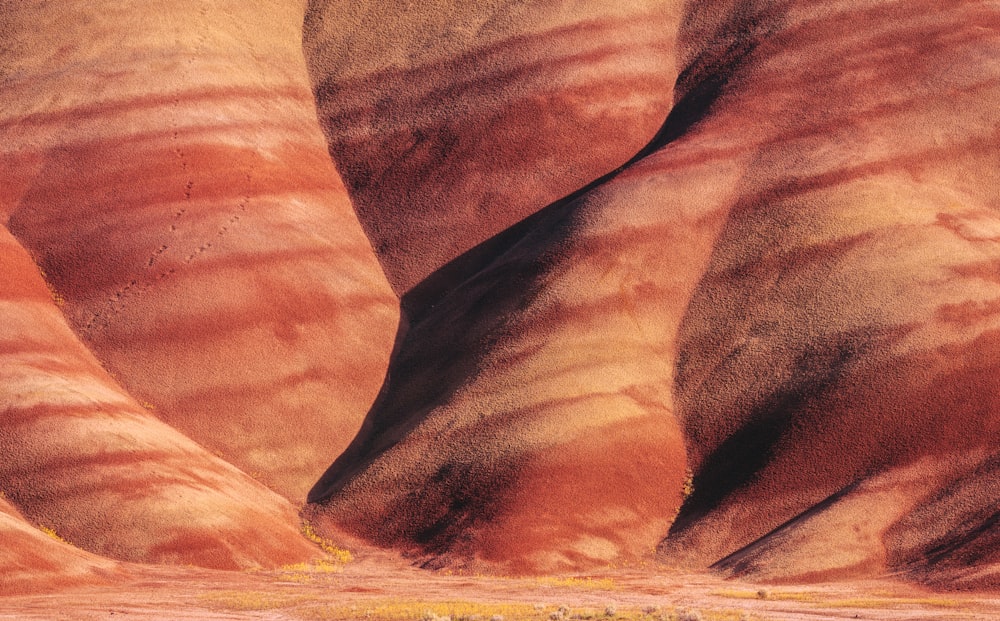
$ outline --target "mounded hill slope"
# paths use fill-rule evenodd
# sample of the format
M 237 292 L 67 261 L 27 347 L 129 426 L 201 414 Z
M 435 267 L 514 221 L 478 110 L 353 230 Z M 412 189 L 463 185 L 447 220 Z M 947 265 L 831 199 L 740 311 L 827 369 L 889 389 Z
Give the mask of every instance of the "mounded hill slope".
M 396 291 L 402 294 L 449 260 L 626 161 L 653 136 L 669 108 L 675 71 L 673 54 L 681 4 L 680 0 L 538 2 L 433 0 L 423 2 L 310 0 L 305 25 L 305 51 L 330 152 L 345 180 L 360 218 Z
M 69 586 L 104 583 L 116 575 L 116 566 L 114 562 L 94 556 L 51 538 L 29 525 L 9 503 L 0 497 L 0 537 L 4 541 L 0 551 L 0 595 L 10 595 L 30 592 L 57 591 Z
M 772 34 L 758 43 L 732 80 L 733 111 L 752 147 L 731 212 L 679 329 L 680 357 L 676 377 L 677 410 L 687 434 L 695 491 L 663 547 L 666 558 L 708 564 L 724 557 L 721 568 L 777 579 L 821 579 L 893 569 L 931 578 L 949 562 L 929 562 L 936 556 L 972 566 L 995 561 L 996 517 L 1000 488 L 981 474 L 1000 448 L 1000 316 L 996 300 L 1000 297 L 1000 170 L 1000 112 L 1000 9 L 992 3 L 907 1 L 879 3 L 819 2 L 763 3 L 760 21 Z M 940 552 L 966 535 L 962 555 Z M 952 524 L 956 532 L 915 527 L 927 523 Z M 952 489 L 966 489 L 960 504 L 945 502 Z M 757 551 L 781 562 L 757 563 Z
M 451 565 L 489 563 L 518 571 L 577 567 L 635 558 L 655 544 L 656 531 L 673 522 L 659 550 L 661 560 L 778 580 L 800 580 L 901 571 L 922 580 L 995 586 L 996 509 L 1000 492 L 990 475 L 1000 441 L 998 386 L 998 131 L 1000 13 L 992 3 L 760 1 L 688 4 L 679 41 L 680 72 L 674 109 L 658 136 L 629 166 L 503 232 L 435 272 L 403 298 L 412 324 L 399 345 L 383 393 L 358 438 L 311 492 L 316 518 L 332 532 L 341 529 Z M 692 470 L 694 490 L 674 521 L 686 467 Z
M 302 3 L 271 0 L 249 4 L 232 0 L 161 0 L 139 3 L 105 1 L 27 2 L 0 2 L 0 178 L 0 213 L 66 302 L 63 309 L 74 331 L 133 397 L 154 406 L 157 416 L 291 499 L 300 501 L 322 471 L 353 437 L 382 382 L 396 329 L 398 304 L 357 221 L 344 188 L 328 156 L 316 114 L 301 48 Z
M 121 559 L 246 568 L 310 557 L 290 503 L 178 432 L 178 428 L 293 499 L 299 500 L 331 457 L 341 455 L 309 493 L 308 517 L 330 534 L 345 533 L 404 550 L 433 565 L 537 573 L 658 559 L 783 582 L 896 572 L 937 586 L 998 588 L 1000 324 L 1000 6 L 973 0 L 728 0 L 629 4 L 431 4 L 310 5 L 305 43 L 328 137 L 407 314 L 382 391 L 358 434 L 342 454 L 382 380 L 396 318 L 395 301 L 325 151 L 299 46 L 304 4 L 173 1 L 124 6 L 113 2 L 0 2 L 0 412 L 1 528 L 11 535 L 0 568 L 86 581 L 114 568 L 37 534 L 27 523 L 45 524 L 84 549 Z M 622 167 L 541 210 L 536 208 L 624 159 L 656 126 L 649 115 L 672 96 L 675 104 L 653 141 Z
M 156 419 L 121 389 L 72 333 L 31 258 L 4 229 L 0 228 L 0 359 L 0 455 L 0 491 L 30 522 L 50 528 L 67 540 L 91 552 L 122 560 L 187 564 L 231 569 L 278 565 L 314 557 L 318 551 L 299 534 L 297 514 L 287 501 Z M 57 550 L 50 545 L 34 548 L 21 531 L 29 528 L 1 516 L 12 537 L 4 537 L 4 554 L 18 583 L 17 572 L 62 573 L 81 576 L 96 563 L 77 551 Z M 36 531 L 45 544 L 52 542 Z

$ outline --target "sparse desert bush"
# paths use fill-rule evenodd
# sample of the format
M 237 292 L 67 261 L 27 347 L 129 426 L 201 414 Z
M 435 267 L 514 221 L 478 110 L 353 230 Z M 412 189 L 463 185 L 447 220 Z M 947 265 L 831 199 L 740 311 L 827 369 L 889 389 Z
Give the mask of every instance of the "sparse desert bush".
M 694 492 L 694 476 L 692 471 L 690 468 L 686 470 L 685 477 L 682 488 L 682 498 L 685 500 L 691 496 Z
M 304 520 L 301 530 L 302 534 L 308 539 L 319 546 L 322 550 L 328 554 L 336 561 L 342 564 L 347 564 L 353 560 L 353 556 L 351 552 L 347 550 L 339 548 L 331 541 L 320 536 L 314 529 L 310 522 Z
M 53 529 L 47 526 L 43 525 L 39 525 L 38 528 L 45 534 L 49 537 L 54 540 L 62 543 L 72 545 L 62 537 Z
M 613 579 L 607 578 L 579 577 L 566 577 L 544 576 L 535 579 L 539 584 L 547 586 L 560 587 L 567 587 L 576 589 L 595 590 L 614 590 L 617 588 Z
M 710 595 L 721 597 L 736 599 L 763 599 L 779 601 L 818 602 L 824 601 L 822 595 L 816 592 L 810 591 L 772 591 L 762 588 L 755 591 L 740 589 L 725 589 L 712 591 Z
M 309 563 L 299 563 L 291 565 L 286 565 L 281 568 L 281 572 L 302 572 L 324 574 L 343 572 L 343 564 L 335 560 L 320 559 Z
M 39 271 L 54 303 L 61 308 L 65 306 L 65 299 L 56 289 L 51 283 L 47 274 L 43 269 L 39 268 Z
M 306 584 L 314 581 L 316 577 L 332 574 L 339 573 L 343 571 L 344 564 L 338 560 L 328 559 L 320 559 L 309 563 L 299 563 L 291 565 L 284 565 L 277 573 L 277 577 L 284 582 L 292 582 Z
M 761 617 L 750 617 L 744 612 L 733 610 L 711 610 L 707 609 L 695 610 L 682 608 L 669 610 L 662 606 L 658 617 L 653 617 L 663 621 L 752 621 L 766 621 Z
M 598 621 L 609 618 L 607 609 L 579 608 L 572 611 L 565 605 L 554 611 L 549 607 L 525 604 L 493 604 L 470 602 L 421 602 L 391 601 L 383 603 L 372 603 L 367 606 L 362 617 L 354 606 L 305 604 L 290 611 L 298 618 L 316 621 L 400 621 L 475 621 L 479 619 L 493 621 L 554 621 L 557 615 L 559 621 Z M 703 610 L 699 611 L 675 610 L 657 606 L 658 616 L 652 616 L 644 609 L 615 607 L 613 621 L 748 621 L 736 610 Z M 753 617 L 754 621 L 764 621 L 757 617 Z
M 290 608 L 304 601 L 302 597 L 290 596 L 285 596 L 277 594 L 251 591 L 220 591 L 202 594 L 199 599 L 209 607 L 235 611 L 258 611 Z
M 490 604 L 458 601 L 438 602 L 416 601 L 398 601 L 371 602 L 366 608 L 364 618 L 370 621 L 441 621 L 445 619 L 456 621 L 473 621 L 473 619 L 488 619 L 492 621 L 502 621 L 506 619 L 540 621 L 544 621 L 545 617 L 528 604 Z M 303 606 L 294 611 L 296 616 L 302 619 L 321 621 L 355 621 L 360 618 L 357 610 L 349 606 L 328 604 Z
M 880 609 L 901 606 L 913 606 L 943 608 L 957 608 L 963 605 L 959 601 L 946 598 L 922 598 L 892 597 L 882 598 L 873 597 L 864 598 L 822 601 L 815 602 L 818 606 L 838 608 Z

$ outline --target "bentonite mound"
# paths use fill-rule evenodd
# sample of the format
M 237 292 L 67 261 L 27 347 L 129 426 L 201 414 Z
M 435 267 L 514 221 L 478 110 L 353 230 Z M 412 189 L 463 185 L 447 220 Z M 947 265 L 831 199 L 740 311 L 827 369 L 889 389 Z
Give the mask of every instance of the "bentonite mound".
M 653 136 L 668 110 L 675 75 L 674 46 L 681 0 L 609 0 L 513 2 L 509 0 L 364 1 L 310 0 L 305 25 L 305 51 L 330 152 L 343 175 L 360 218 L 396 291 L 402 294 L 452 258 L 626 161 Z
M 28 520 L 91 552 L 122 560 L 187 564 L 233 569 L 276 565 L 308 559 L 318 551 L 298 533 L 298 519 L 290 503 L 158 420 L 123 391 L 72 333 L 31 258 L 4 229 L 0 228 L 0 359 L 0 455 L 0 491 Z M 22 535 L 2 539 L 13 564 L 38 562 L 39 571 L 49 571 L 67 554 L 67 573 L 83 571 L 83 555 L 41 546 L 35 553 L 21 548 Z
M 322 523 L 454 564 L 488 560 L 518 570 L 607 563 L 649 550 L 656 529 L 673 520 L 686 463 L 695 487 L 660 548 L 660 560 L 776 580 L 813 579 L 903 571 L 921 580 L 995 586 L 998 487 L 991 475 L 1000 439 L 998 303 L 1000 259 L 998 126 L 1000 11 L 990 3 L 761 1 L 688 3 L 681 30 L 676 104 L 659 135 L 629 166 L 471 250 L 418 285 L 403 301 L 412 322 L 395 355 L 382 395 L 355 443 L 311 492 Z
M 56 591 L 75 585 L 105 583 L 119 575 L 116 563 L 93 555 L 59 541 L 27 523 L 7 501 L 0 497 L 0 538 L 3 542 L 0 552 L 0 596 L 45 591 Z
M 1000 6 L 983 0 L 768 0 L 376 3 L 180 0 L 140 3 L 0 0 L 0 527 L 0 592 L 104 580 L 121 567 L 96 557 L 238 568 L 308 559 L 316 551 L 298 534 L 293 505 L 311 489 L 306 514 L 321 530 L 400 549 L 429 565 L 525 572 L 577 569 L 646 560 L 779 582 L 893 573 L 939 587 L 998 588 L 1000 574 Z M 355 216 L 330 155 L 340 166 L 358 212 Z M 47 527 L 88 553 L 47 536 L 32 525 Z
M 353 437 L 383 378 L 396 328 L 397 302 L 354 215 L 345 190 L 329 158 L 317 119 L 301 49 L 301 3 L 178 0 L 136 3 L 73 0 L 54 3 L 7 1 L 0 8 L 0 174 L 0 215 L 9 216 L 9 230 L 29 249 L 65 302 L 64 311 L 73 329 L 134 397 L 155 407 L 157 416 L 293 500 L 301 500 L 322 471 Z
M 727 109 L 744 131 L 747 156 L 727 221 L 679 329 L 680 360 L 676 368 L 676 410 L 686 432 L 695 491 L 662 547 L 666 558 L 708 564 L 725 557 L 720 568 L 775 579 L 821 579 L 894 569 L 928 575 L 948 564 L 928 562 L 965 531 L 962 556 L 970 566 L 990 560 L 1000 485 L 968 486 L 960 519 L 942 499 L 996 455 L 1000 440 L 1000 306 L 999 141 L 1000 7 L 980 2 L 939 3 L 913 0 L 881 3 L 833 2 L 762 3 L 758 22 L 767 30 L 730 78 Z M 951 534 L 915 527 L 928 521 L 956 525 Z M 760 562 L 756 553 L 765 551 L 772 562 Z
M 545 571 L 607 564 L 648 554 L 679 508 L 685 465 L 682 438 L 663 394 L 669 390 L 669 344 L 651 309 L 671 300 L 672 282 L 659 283 L 634 269 L 637 257 L 611 244 L 636 237 L 652 240 L 656 235 L 628 230 L 606 231 L 606 237 L 574 237 L 583 226 L 565 206 L 555 206 L 516 228 L 518 243 L 504 244 L 501 258 L 467 280 L 456 274 L 456 282 L 463 282 L 424 315 L 415 314 L 391 368 L 384 391 L 358 438 L 311 492 L 316 520 L 384 544 L 438 557 L 435 562 L 474 566 L 478 560 L 511 571 Z

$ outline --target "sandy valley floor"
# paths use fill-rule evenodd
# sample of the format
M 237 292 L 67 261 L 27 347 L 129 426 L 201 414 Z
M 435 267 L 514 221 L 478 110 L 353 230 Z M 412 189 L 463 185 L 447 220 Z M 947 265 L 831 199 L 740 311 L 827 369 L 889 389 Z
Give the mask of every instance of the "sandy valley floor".
M 137 568 L 128 581 L 109 587 L 89 587 L 50 594 L 0 598 L 0 619 L 178 619 L 367 620 L 376 621 L 419 620 L 450 616 L 452 620 L 489 621 L 499 614 L 506 621 L 539 621 L 612 618 L 623 620 L 794 621 L 825 619 L 903 620 L 994 620 L 1000 618 L 1000 594 L 933 593 L 892 581 L 876 581 L 796 586 L 766 586 L 723 580 L 710 575 L 681 573 L 662 568 L 611 569 L 586 575 L 551 578 L 503 578 L 483 576 L 463 576 L 417 569 L 387 555 L 368 553 L 345 565 L 295 566 L 272 572 L 224 572 L 185 568 Z

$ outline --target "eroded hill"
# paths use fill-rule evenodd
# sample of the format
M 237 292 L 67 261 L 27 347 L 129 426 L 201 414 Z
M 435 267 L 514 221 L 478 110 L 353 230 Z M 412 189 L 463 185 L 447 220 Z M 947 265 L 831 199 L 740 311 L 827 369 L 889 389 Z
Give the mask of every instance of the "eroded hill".
M 1000 8 L 987 1 L 863 0 L 432 2 L 165 0 L 145 4 L 0 1 L 0 359 L 0 490 L 4 491 L 5 567 L 19 567 L 4 590 L 31 590 L 43 575 L 73 582 L 115 579 L 119 560 L 252 568 L 308 559 L 318 553 L 299 533 L 297 508 L 326 536 L 398 549 L 430 567 L 541 573 L 649 561 L 775 581 L 816 581 L 891 573 L 943 587 L 998 587 L 1000 292 L 1000 118 Z M 39 534 L 30 524 L 48 526 L 88 553 Z

